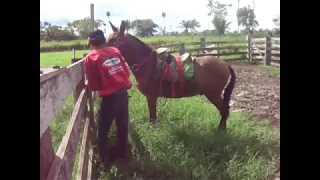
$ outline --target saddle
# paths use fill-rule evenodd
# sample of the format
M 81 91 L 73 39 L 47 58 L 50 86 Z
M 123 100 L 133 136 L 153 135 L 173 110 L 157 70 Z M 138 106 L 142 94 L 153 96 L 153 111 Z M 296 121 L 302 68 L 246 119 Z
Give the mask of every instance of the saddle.
M 158 77 L 162 82 L 171 83 L 172 91 L 172 95 L 174 98 L 175 92 L 175 86 L 178 85 L 180 86 L 180 90 L 183 91 L 185 83 L 193 79 L 194 75 L 194 69 L 195 57 L 191 56 L 189 53 L 185 53 L 179 56 L 174 56 L 167 52 L 168 48 L 163 47 L 156 50 L 157 54 L 157 61 L 158 61 L 157 65 L 157 69 L 159 77 Z

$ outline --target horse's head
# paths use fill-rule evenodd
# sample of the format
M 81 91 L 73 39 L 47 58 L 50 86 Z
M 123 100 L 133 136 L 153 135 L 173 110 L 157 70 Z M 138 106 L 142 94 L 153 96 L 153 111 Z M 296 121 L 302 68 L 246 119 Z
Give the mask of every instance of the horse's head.
M 106 39 L 107 46 L 112 46 L 118 48 L 121 52 L 127 62 L 132 68 L 133 71 L 136 71 L 149 60 L 150 60 L 156 56 L 156 52 L 152 50 L 152 48 L 147 45 L 134 36 L 133 36 L 129 34 L 125 34 L 126 25 L 125 21 L 122 21 L 120 26 L 120 30 L 116 27 L 109 21 L 110 24 L 113 31 L 113 33 Z

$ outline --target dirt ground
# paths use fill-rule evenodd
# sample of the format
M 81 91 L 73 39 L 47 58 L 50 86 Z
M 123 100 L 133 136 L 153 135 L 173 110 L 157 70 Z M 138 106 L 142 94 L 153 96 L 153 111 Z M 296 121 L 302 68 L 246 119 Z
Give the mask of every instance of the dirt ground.
M 260 119 L 267 119 L 271 121 L 272 125 L 276 128 L 280 128 L 280 79 L 274 76 L 263 71 L 256 66 L 244 65 L 232 65 L 236 72 L 237 80 L 232 99 L 230 103 L 232 111 L 243 111 L 254 117 L 258 117 Z
M 252 117 L 256 117 L 260 119 L 266 119 L 270 121 L 273 127 L 280 130 L 280 79 L 272 75 L 261 70 L 259 67 L 250 65 L 232 65 L 235 71 L 237 76 L 237 80 L 233 95 L 230 103 L 231 107 L 231 111 L 240 111 L 246 113 Z M 273 180 L 280 180 L 280 159 L 277 162 L 277 168 L 274 175 Z M 280 146 L 280 139 L 279 141 L 279 148 Z

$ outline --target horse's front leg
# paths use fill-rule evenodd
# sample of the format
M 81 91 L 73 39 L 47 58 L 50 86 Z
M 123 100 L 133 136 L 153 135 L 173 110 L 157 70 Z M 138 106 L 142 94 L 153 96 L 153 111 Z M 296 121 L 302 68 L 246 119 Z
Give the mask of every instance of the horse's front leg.
M 155 96 L 146 96 L 148 103 L 149 113 L 150 121 L 152 122 L 156 122 L 157 120 L 157 98 L 159 97 Z

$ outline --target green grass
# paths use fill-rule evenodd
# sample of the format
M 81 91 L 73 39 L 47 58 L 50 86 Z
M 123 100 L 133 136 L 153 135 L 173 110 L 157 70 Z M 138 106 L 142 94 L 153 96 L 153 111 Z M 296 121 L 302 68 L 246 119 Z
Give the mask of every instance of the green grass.
M 140 39 L 145 42 L 149 44 L 157 45 L 162 44 L 170 44 L 182 42 L 195 42 L 199 41 L 200 43 L 200 38 L 203 36 L 154 36 L 156 37 L 140 38 Z M 62 41 L 58 42 L 58 41 L 47 42 L 41 41 L 40 44 L 40 49 L 45 48 L 67 47 L 78 46 L 84 46 L 88 44 L 88 40 L 78 40 L 74 41 Z M 245 36 L 239 36 L 241 35 L 237 36 L 228 36 L 224 37 L 212 36 L 206 36 L 206 41 L 228 41 L 241 40 L 245 40 Z
M 273 75 L 276 77 L 280 78 L 280 68 L 270 66 L 266 66 L 262 65 L 259 67 L 264 71 Z
M 53 66 L 55 65 L 66 66 L 71 64 L 71 60 L 73 57 L 73 53 L 72 51 L 68 51 L 66 52 L 60 52 L 44 53 L 40 53 L 40 66 Z M 82 51 L 76 51 L 76 53 L 75 57 L 78 58 L 83 56 L 83 54 L 89 52 L 89 50 L 84 50 Z
M 227 124 L 228 133 L 221 133 L 217 131 L 217 127 L 220 117 L 215 107 L 211 104 L 209 104 L 200 96 L 190 98 L 174 99 L 160 99 L 158 103 L 158 115 L 160 123 L 153 125 L 149 123 L 147 105 L 145 97 L 134 87 L 128 92 L 132 97 L 130 100 L 130 129 L 129 140 L 132 147 L 132 160 L 126 165 L 113 166 L 110 173 L 102 173 L 100 179 L 133 179 L 137 180 L 148 179 L 175 179 L 180 180 L 197 179 L 201 180 L 212 179 L 217 180 L 221 179 L 225 180 L 234 179 L 262 180 L 267 179 L 272 175 L 275 168 L 275 162 L 280 156 L 279 147 L 276 147 L 279 137 L 279 131 L 272 129 L 271 125 L 266 121 L 258 121 L 248 120 L 247 117 L 239 113 L 231 113 L 230 117 Z M 64 134 L 73 109 L 73 98 L 70 96 L 50 125 L 52 132 L 55 151 L 59 145 Z M 43 58 L 40 63 L 42 65 L 66 65 L 70 64 L 71 54 L 65 53 L 39 53 Z M 76 172 L 78 160 L 76 156 L 73 172 Z M 81 57 L 83 52 L 79 52 L 79 56 Z M 113 133 L 112 138 L 115 132 L 113 128 Z

